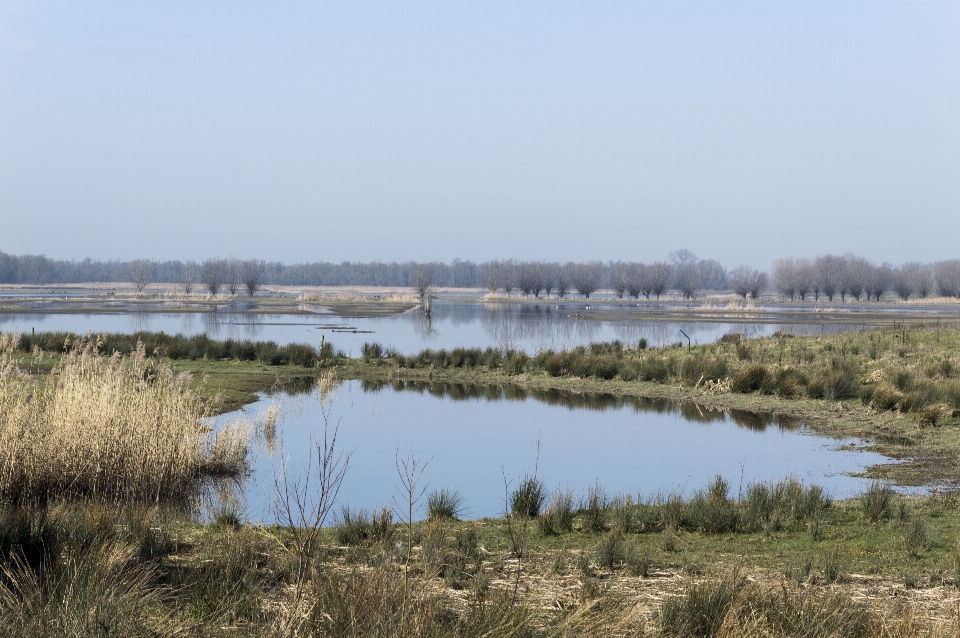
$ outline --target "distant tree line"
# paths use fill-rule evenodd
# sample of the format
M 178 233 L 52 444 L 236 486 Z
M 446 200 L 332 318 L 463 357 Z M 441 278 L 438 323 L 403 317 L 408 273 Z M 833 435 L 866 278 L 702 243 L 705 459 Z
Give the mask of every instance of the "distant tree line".
M 715 259 L 701 259 L 685 248 L 670 254 L 668 261 L 640 262 L 562 262 L 499 260 L 478 263 L 456 259 L 451 262 L 341 262 L 282 263 L 252 259 L 218 258 L 197 262 L 191 260 L 71 261 L 50 259 L 41 255 L 12 255 L 0 252 L 0 284 L 133 283 L 140 293 L 151 283 L 178 284 L 184 291 L 254 295 L 263 285 L 415 287 L 422 298 L 431 287 L 482 288 L 496 294 L 564 297 L 573 294 L 588 298 L 599 290 L 611 290 L 619 297 L 657 299 L 670 290 L 690 300 L 706 291 L 730 291 L 746 299 L 771 291 L 791 300 L 877 299 L 889 292 L 904 300 L 937 295 L 960 298 L 960 259 L 933 263 L 875 264 L 857 254 L 825 255 L 814 258 L 785 258 L 775 261 L 769 273 L 742 265 L 728 271 Z
M 960 298 L 960 260 L 947 260 L 929 264 L 909 262 L 896 266 L 887 263 L 875 264 L 857 254 L 819 256 L 813 259 L 803 258 L 791 258 L 779 259 L 773 264 L 772 277 L 776 291 L 785 298 L 804 300 L 808 299 L 833 301 L 838 298 L 842 301 L 850 299 L 879 300 L 884 293 L 891 292 L 904 301 L 911 297 L 925 298 L 935 294 L 942 296 Z

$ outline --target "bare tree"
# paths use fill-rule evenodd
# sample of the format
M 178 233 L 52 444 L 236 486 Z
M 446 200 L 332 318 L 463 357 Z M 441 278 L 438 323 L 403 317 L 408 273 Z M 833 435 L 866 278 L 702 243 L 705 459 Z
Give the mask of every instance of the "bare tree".
M 700 287 L 704 289 L 713 290 L 722 290 L 726 288 L 727 284 L 727 275 L 726 271 L 718 261 L 711 259 L 702 259 L 697 262 L 697 267 L 700 274 Z
M 759 297 L 768 286 L 768 277 L 766 273 L 762 271 L 754 271 L 750 284 L 750 295 L 753 300 L 757 300 Z
M 683 298 L 689 300 L 695 298 L 696 293 L 701 287 L 701 277 L 700 272 L 695 263 L 681 263 L 675 267 L 675 284 L 678 291 L 682 294 Z
M 505 260 L 501 262 L 500 271 L 500 287 L 504 290 L 505 294 L 509 297 L 517 286 L 517 270 L 516 265 L 513 260 Z
M 530 262 L 521 262 L 516 265 L 516 284 L 519 291 L 525 296 L 532 294 L 538 297 L 541 286 L 537 264 Z
M 541 281 L 543 288 L 542 288 L 545 298 L 549 298 L 551 292 L 555 289 L 556 273 L 555 264 L 548 262 L 540 262 L 539 264 L 541 272 Z
M 411 273 L 411 285 L 416 291 L 422 303 L 434 284 L 434 274 L 432 265 L 428 264 L 416 264 Z
M 820 293 L 824 294 L 832 302 L 836 294 L 841 290 L 844 273 L 844 261 L 841 257 L 834 255 L 824 255 L 816 258 L 815 265 L 815 293 L 818 299 Z
M 643 269 L 645 295 L 648 300 L 650 294 L 654 294 L 658 300 L 668 287 L 672 276 L 672 267 L 668 264 L 664 262 L 656 262 Z
M 619 261 L 611 264 L 611 280 L 612 288 L 616 293 L 618 298 L 622 299 L 629 286 L 630 274 L 630 264 Z
M 745 299 L 750 292 L 752 277 L 755 271 L 746 265 L 741 265 L 731 271 L 728 279 L 728 283 L 731 291 Z
M 204 261 L 201 267 L 201 277 L 204 285 L 211 295 L 217 295 L 223 284 L 224 270 L 224 265 L 222 260 L 218 259 L 209 259 Z
M 960 298 L 960 260 L 948 260 L 935 263 L 933 267 L 934 278 L 938 292 L 942 296 Z
M 236 257 L 231 255 L 226 261 L 224 265 L 225 273 L 225 280 L 227 288 L 232 296 L 233 296 L 240 287 L 242 282 L 242 266 L 240 261 Z
M 906 301 L 912 292 L 911 271 L 913 268 L 922 266 L 917 262 L 908 262 L 899 266 L 894 269 L 890 285 L 892 289 L 902 301 Z
M 924 298 L 928 297 L 931 293 L 933 288 L 933 269 L 931 265 L 924 265 L 916 275 L 914 282 L 914 291 L 919 297 Z
M 760 294 L 767 286 L 767 277 L 766 273 L 753 269 L 746 265 L 742 265 L 734 269 L 729 275 L 728 282 L 731 290 L 745 299 L 749 294 L 753 299 L 757 299 Z
M 575 270 L 575 266 L 571 261 L 566 264 L 562 265 L 558 263 L 554 265 L 554 278 L 553 285 L 558 297 L 562 299 L 569 293 L 573 276 Z
M 192 260 L 188 260 L 183 263 L 181 273 L 183 289 L 186 294 L 191 294 L 193 285 L 197 277 L 197 268 L 196 263 Z
M 798 292 L 797 278 L 798 270 L 795 258 L 782 258 L 775 261 L 772 268 L 773 278 L 776 288 L 778 292 L 793 301 Z M 734 270 L 731 274 L 730 278 L 731 284 L 731 289 L 733 289 Z
M 860 256 L 854 255 L 845 255 L 846 264 L 844 281 L 845 283 L 841 290 L 841 298 L 844 299 L 844 293 L 849 293 L 857 301 L 867 288 L 870 273 L 873 266 L 868 260 Z
M 142 293 L 151 278 L 153 264 L 148 260 L 139 259 L 134 261 L 129 264 L 129 272 L 132 283 L 134 283 L 138 293 Z
M 552 281 L 549 266 L 544 262 L 537 262 L 534 264 L 535 272 L 535 285 L 534 296 L 538 298 L 540 293 L 544 293 L 545 297 L 549 297 L 550 290 L 552 289 Z
M 889 264 L 885 263 L 878 266 L 872 266 L 867 273 L 866 284 L 866 289 L 868 300 L 872 297 L 878 302 L 883 294 L 892 283 L 894 278 L 893 273 L 893 267 Z
M 675 265 L 679 265 L 696 263 L 698 261 L 698 257 L 691 251 L 685 248 L 681 248 L 670 253 L 670 260 Z
M 911 293 L 923 298 L 927 296 L 931 289 L 931 267 L 917 262 L 908 262 L 897 268 L 894 273 L 893 284 L 894 290 L 902 300 L 906 301 Z
M 577 265 L 573 275 L 573 285 L 578 293 L 589 299 L 590 295 L 600 288 L 604 271 L 603 263 L 599 261 L 592 261 L 583 263 Z
M 640 263 L 630 263 L 626 265 L 627 290 L 628 294 L 634 298 L 639 299 L 640 294 L 645 294 L 649 298 L 649 290 L 644 290 L 644 264 Z
M 243 262 L 243 282 L 247 290 L 249 296 L 254 296 L 262 284 L 263 275 L 265 267 L 265 262 L 254 259 L 250 259 Z
M 796 292 L 802 302 L 806 297 L 814 287 L 814 271 L 813 264 L 807 259 L 797 259 L 795 262 L 795 274 Z
M 481 276 L 484 286 L 491 294 L 495 294 L 501 287 L 501 270 L 499 261 L 491 261 L 483 264 L 481 268 Z

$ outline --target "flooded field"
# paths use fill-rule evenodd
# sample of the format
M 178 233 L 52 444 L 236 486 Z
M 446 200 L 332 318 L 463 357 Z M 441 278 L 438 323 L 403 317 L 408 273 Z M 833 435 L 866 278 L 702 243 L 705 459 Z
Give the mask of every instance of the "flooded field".
M 749 336 L 761 336 L 783 331 L 799 335 L 861 329 L 876 322 L 839 322 L 811 312 L 774 315 L 684 319 L 680 314 L 684 310 L 673 304 L 608 305 L 568 301 L 560 303 L 493 303 L 458 301 L 436 301 L 429 318 L 418 308 L 387 315 L 343 317 L 318 307 L 311 312 L 287 313 L 265 313 L 241 304 L 224 306 L 213 312 L 80 312 L 40 311 L 0 313 L 0 332 L 60 331 L 105 333 L 161 332 L 186 335 L 205 334 L 216 339 L 272 340 L 280 344 L 302 342 L 315 345 L 322 337 L 350 356 L 359 356 L 363 342 L 376 342 L 409 355 L 425 348 L 485 347 L 522 349 L 530 353 L 543 349 L 562 349 L 602 341 L 620 340 L 629 346 L 644 338 L 650 347 L 676 343 L 711 343 L 730 331 Z

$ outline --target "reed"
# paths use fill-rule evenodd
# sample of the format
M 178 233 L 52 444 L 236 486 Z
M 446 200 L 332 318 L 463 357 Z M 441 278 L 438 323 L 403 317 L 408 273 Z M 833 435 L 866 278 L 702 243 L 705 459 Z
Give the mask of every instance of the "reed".
M 240 421 L 212 433 L 202 422 L 210 414 L 207 405 L 187 389 L 188 375 L 175 373 L 172 368 L 148 358 L 141 343 L 128 357 L 100 355 L 97 342 L 86 338 L 74 344 L 48 377 L 35 378 L 22 373 L 10 362 L 17 336 L 9 335 L 0 347 L 0 503 L 44 503 L 51 499 L 85 499 L 124 502 L 171 500 L 193 493 L 203 479 L 217 477 L 238 478 L 247 466 L 247 427 Z

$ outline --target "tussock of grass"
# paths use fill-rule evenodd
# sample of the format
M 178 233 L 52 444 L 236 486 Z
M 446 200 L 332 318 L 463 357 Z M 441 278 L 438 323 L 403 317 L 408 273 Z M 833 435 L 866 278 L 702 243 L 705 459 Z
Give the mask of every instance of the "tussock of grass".
M 520 481 L 516 489 L 511 492 L 509 500 L 511 514 L 535 518 L 539 516 L 546 500 L 545 486 L 542 481 L 533 476 L 524 476 Z
M 455 490 L 447 488 L 442 488 L 429 494 L 427 500 L 428 518 L 432 520 L 437 519 L 456 520 L 460 517 L 465 499 Z

